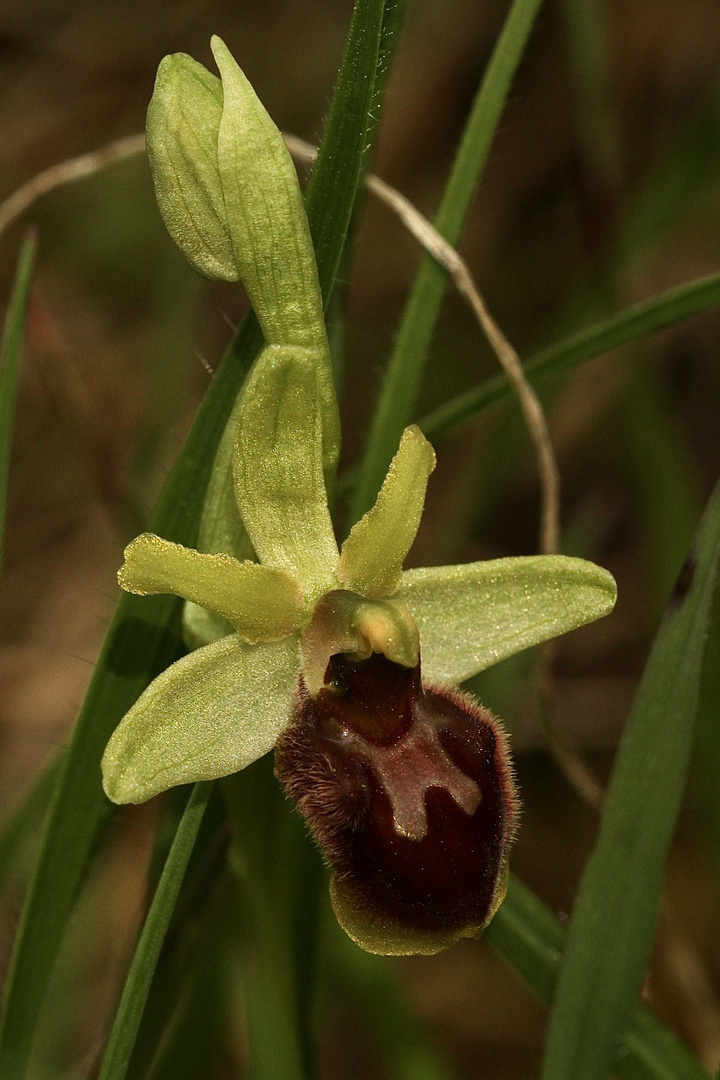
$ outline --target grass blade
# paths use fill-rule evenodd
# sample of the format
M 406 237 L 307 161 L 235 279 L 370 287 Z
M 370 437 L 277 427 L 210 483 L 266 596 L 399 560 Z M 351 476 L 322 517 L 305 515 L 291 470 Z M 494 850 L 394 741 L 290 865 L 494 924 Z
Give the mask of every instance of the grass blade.
M 2 571 L 5 516 L 19 369 L 23 347 L 25 323 L 36 253 L 36 240 L 33 232 L 24 241 L 19 258 L 11 297 L 7 312 L 0 355 L 0 576 Z
M 447 280 L 447 273 L 427 254 L 423 259 L 402 318 L 395 346 L 386 372 L 380 397 L 374 413 L 364 457 L 351 505 L 350 524 L 356 521 L 372 506 L 414 407 L 421 381 L 434 327 Z M 434 223 L 439 232 L 453 245 L 457 243 L 483 168 L 515 73 L 542 0 L 514 0 L 473 105 L 443 198 Z
M 110 733 L 152 678 L 175 659 L 182 647 L 177 627 L 182 603 L 173 597 L 135 597 L 126 594 L 121 598 L 102 651 L 56 787 L 34 873 L 17 933 L 0 1026 L 0 1074 L 4 1080 L 19 1080 L 26 1075 L 31 1048 L 49 975 L 76 895 L 100 833 L 112 810 L 101 789 L 99 762 Z M 253 315 L 242 324 L 206 394 L 191 431 L 162 492 L 148 527 L 169 539 L 192 546 L 195 540 L 204 494 L 219 439 L 249 366 L 263 341 Z M 343 247 L 354 194 L 351 184 L 334 187 L 331 207 L 324 204 L 328 186 L 322 177 L 337 159 L 356 177 L 360 174 L 364 144 L 352 126 L 336 124 L 322 143 L 314 173 L 318 175 L 306 198 L 312 234 L 326 238 L 317 262 L 327 301 L 334 270 Z M 374 55 L 365 42 L 355 40 L 368 64 Z M 356 124 L 367 130 L 367 115 L 353 109 Z M 341 147 L 333 147 L 331 138 L 345 140 Z M 366 85 L 361 100 L 370 101 L 369 95 Z M 363 27 L 358 25 L 358 38 L 363 38 Z M 372 11 L 383 8 L 379 0 Z
M 552 1002 L 567 935 L 564 925 L 534 894 L 511 875 L 507 896 L 484 935 L 503 957 L 521 974 L 538 996 L 549 1006 Z M 625 1080 L 707 1080 L 707 1075 L 686 1047 L 662 1024 L 648 1007 L 638 1001 L 631 1020 L 622 1038 L 613 1066 L 614 1074 Z
M 535 386 L 542 379 L 557 375 L 583 362 L 640 339 L 720 304 L 720 274 L 714 274 L 675 288 L 623 310 L 583 330 L 577 332 L 534 355 L 524 366 L 526 376 Z M 464 392 L 424 417 L 418 424 L 429 439 L 437 438 L 490 405 L 512 395 L 506 376 L 499 374 Z
M 213 785 L 211 780 L 194 785 L 174 839 L 134 953 L 99 1075 L 99 1080 L 122 1080 L 125 1076 L 155 968 L 180 888 Z
M 567 946 L 550 1025 L 543 1074 L 544 1080 L 603 1080 L 608 1075 L 617 1038 L 627 1026 L 633 1010 L 652 943 L 660 902 L 664 865 L 673 834 L 688 771 L 710 614 L 720 555 L 720 484 L 712 497 L 697 536 L 694 550 L 683 568 L 649 658 L 617 756 L 597 843 L 583 877 L 569 929 Z

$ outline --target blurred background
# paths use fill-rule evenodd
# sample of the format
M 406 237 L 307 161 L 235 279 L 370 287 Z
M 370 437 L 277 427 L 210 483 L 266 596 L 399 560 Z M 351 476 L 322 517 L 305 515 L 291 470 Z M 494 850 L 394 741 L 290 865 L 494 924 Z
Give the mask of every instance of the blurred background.
M 146 161 L 137 157 L 45 197 L 0 239 L 0 309 L 6 302 L 24 228 L 37 225 L 39 251 L 17 415 L 0 609 L 0 822 L 7 819 L 45 763 L 66 741 L 119 592 L 114 579 L 124 545 L 142 529 L 209 380 L 246 306 L 241 289 L 200 281 L 174 248 L 156 211 Z M 720 20 L 714 0 L 546 0 L 526 51 L 460 246 L 497 321 L 523 356 L 630 304 L 720 268 Z M 555 667 L 554 720 L 604 781 L 667 596 L 720 468 L 720 311 L 713 310 L 617 354 L 600 357 L 543 389 L 563 478 L 563 551 L 596 559 L 617 575 L 620 598 L 614 616 L 561 640 Z M 141 130 L 159 59 L 182 50 L 210 66 L 209 35 L 221 34 L 281 129 L 318 142 L 352 10 L 350 0 L 162 0 L 3 0 L 0 20 L 0 200 L 48 166 Z M 435 958 L 375 962 L 337 939 L 328 920 L 328 968 L 317 1010 L 322 1077 L 533 1077 L 539 1066 L 545 1010 L 486 944 L 468 941 Z M 438 204 L 460 133 L 508 8 L 501 0 L 410 0 L 382 118 L 375 170 L 431 217 Z M 700 721 L 698 761 L 669 870 L 667 910 L 645 992 L 655 1009 L 710 1066 L 720 1055 L 720 940 L 717 933 L 720 837 L 720 706 L 709 679 Z M 152 805 L 118 813 L 61 959 L 35 1069 L 47 1078 L 90 1076 L 144 904 L 144 880 L 156 810 Z M 531 446 L 515 405 L 492 408 L 442 442 L 413 563 L 434 564 L 533 552 L 537 549 L 538 483 Z M 567 913 L 595 833 L 596 816 L 574 793 L 542 747 L 532 655 L 523 655 L 487 671 L 474 688 L 509 723 L 525 808 L 512 869 L 558 913 Z M 388 211 L 369 196 L 342 310 L 333 315 L 344 341 L 344 464 L 357 459 L 400 312 L 420 256 L 418 246 Z M 447 291 L 417 416 L 495 372 L 497 363 L 462 299 Z M 204 1076 L 241 1077 L 245 1058 L 241 996 L 237 993 Z M 16 860 L 15 877 L 0 906 L 0 966 L 7 963 L 30 854 Z

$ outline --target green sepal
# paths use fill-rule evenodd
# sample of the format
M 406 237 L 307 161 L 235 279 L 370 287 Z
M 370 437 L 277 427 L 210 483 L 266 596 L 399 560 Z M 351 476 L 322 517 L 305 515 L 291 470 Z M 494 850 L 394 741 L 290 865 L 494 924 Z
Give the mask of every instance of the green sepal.
M 224 208 L 223 190 L 218 165 L 217 137 L 223 109 L 223 93 L 220 80 L 186 54 L 180 53 L 164 57 L 159 66 L 152 98 L 148 109 L 146 129 L 147 149 L 158 205 L 168 232 L 198 272 L 212 279 L 238 281 L 240 276 Z
M 417 425 L 405 429 L 398 450 L 393 459 L 374 506 L 355 524 L 343 545 L 338 566 L 338 581 L 346 588 L 369 598 L 385 597 L 395 592 L 400 584 L 403 563 L 416 536 L 423 510 L 428 478 L 435 466 L 435 453 Z
M 316 606 L 312 618 L 301 637 L 302 674 L 307 688 L 311 695 L 317 694 L 324 684 L 324 678 L 331 655 L 346 653 L 356 659 L 367 659 L 373 652 L 382 653 L 392 662 L 408 667 L 415 667 L 419 661 L 420 644 L 417 626 L 407 608 L 393 599 L 370 600 L 345 590 L 337 590 L 324 594 Z
M 420 630 L 423 675 L 427 680 L 453 684 L 459 683 L 504 658 L 608 614 L 613 608 L 617 593 L 615 581 L 609 572 L 589 561 L 557 555 L 508 558 L 451 566 L 413 569 L 403 572 L 402 585 L 394 597 L 407 605 Z
M 149 685 L 112 734 L 102 760 L 103 785 L 108 798 L 117 803 L 141 803 L 172 786 L 225 776 L 244 768 L 270 750 L 289 721 L 299 669 L 298 638 L 297 633 L 278 642 L 248 645 L 235 634 L 190 653 L 169 667 Z
M 263 564 L 291 573 L 301 582 L 308 605 L 334 586 L 338 553 L 328 506 L 323 474 L 321 417 L 319 404 L 317 365 L 314 351 L 295 347 L 269 346 L 262 352 L 248 378 L 242 399 L 233 463 L 237 504 L 254 548 Z
M 298 627 L 302 601 L 302 593 L 297 579 L 284 571 L 261 566 L 252 562 L 241 562 L 225 554 L 204 554 L 146 532 L 135 539 L 125 550 L 125 561 L 118 573 L 118 582 L 126 591 L 141 595 L 172 593 L 200 605 L 229 622 L 245 640 L 252 643 L 276 640 L 293 632 Z

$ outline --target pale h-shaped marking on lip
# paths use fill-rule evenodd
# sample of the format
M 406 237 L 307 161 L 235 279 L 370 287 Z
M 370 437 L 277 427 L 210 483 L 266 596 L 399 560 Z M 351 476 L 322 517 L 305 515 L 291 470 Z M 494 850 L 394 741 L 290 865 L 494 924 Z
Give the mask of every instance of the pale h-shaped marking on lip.
M 408 733 L 389 746 L 377 746 L 348 730 L 343 733 L 343 742 L 352 741 L 354 750 L 368 761 L 390 800 L 395 831 L 404 838 L 420 841 L 426 836 L 428 827 L 425 797 L 430 788 L 437 787 L 447 791 L 460 809 L 472 817 L 483 798 L 479 786 L 454 763 L 439 742 L 437 727 L 428 719 L 416 717 Z

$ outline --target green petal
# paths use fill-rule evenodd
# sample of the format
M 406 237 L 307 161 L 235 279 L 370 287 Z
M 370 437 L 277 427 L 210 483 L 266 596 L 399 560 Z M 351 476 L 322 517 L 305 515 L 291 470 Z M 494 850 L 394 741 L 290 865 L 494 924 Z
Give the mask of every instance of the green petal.
M 173 593 L 202 606 L 230 622 L 245 640 L 252 642 L 276 640 L 289 634 L 298 626 L 302 597 L 297 579 L 286 573 L 250 562 L 241 563 L 227 554 L 203 554 L 146 532 L 135 539 L 125 550 L 125 563 L 118 573 L 118 581 L 125 590 L 141 595 Z
M 317 370 L 312 351 L 294 347 L 269 346 L 261 353 L 248 379 L 243 395 L 234 454 L 235 489 L 238 506 L 257 555 L 265 565 L 289 572 L 300 580 L 308 602 L 334 587 L 338 553 L 328 507 L 323 475 L 321 426 L 317 386 Z
M 338 568 L 338 580 L 346 588 L 369 598 L 380 598 L 394 593 L 400 583 L 403 562 L 416 536 L 423 509 L 428 478 L 435 466 L 435 452 L 416 425 L 406 428 L 374 506 L 353 528 L 343 545 Z
M 406 571 L 395 598 L 406 604 L 416 621 L 420 632 L 422 673 L 427 680 L 456 684 L 508 656 L 606 615 L 613 609 L 617 592 L 614 580 L 607 570 L 584 560 L 562 556 L 529 556 Z
M 140 803 L 175 785 L 226 776 L 243 768 L 269 751 L 289 721 L 299 669 L 297 634 L 277 642 L 251 646 L 234 634 L 183 657 L 152 682 L 118 726 L 110 740 L 102 760 L 103 783 L 107 796 L 116 803 Z
M 160 63 L 147 116 L 147 148 L 159 207 L 169 233 L 192 264 L 203 275 L 214 279 L 237 281 L 240 276 L 224 211 L 223 191 L 218 165 L 217 137 L 223 109 L 223 92 L 219 80 L 189 56 L 181 53 L 165 57 Z

